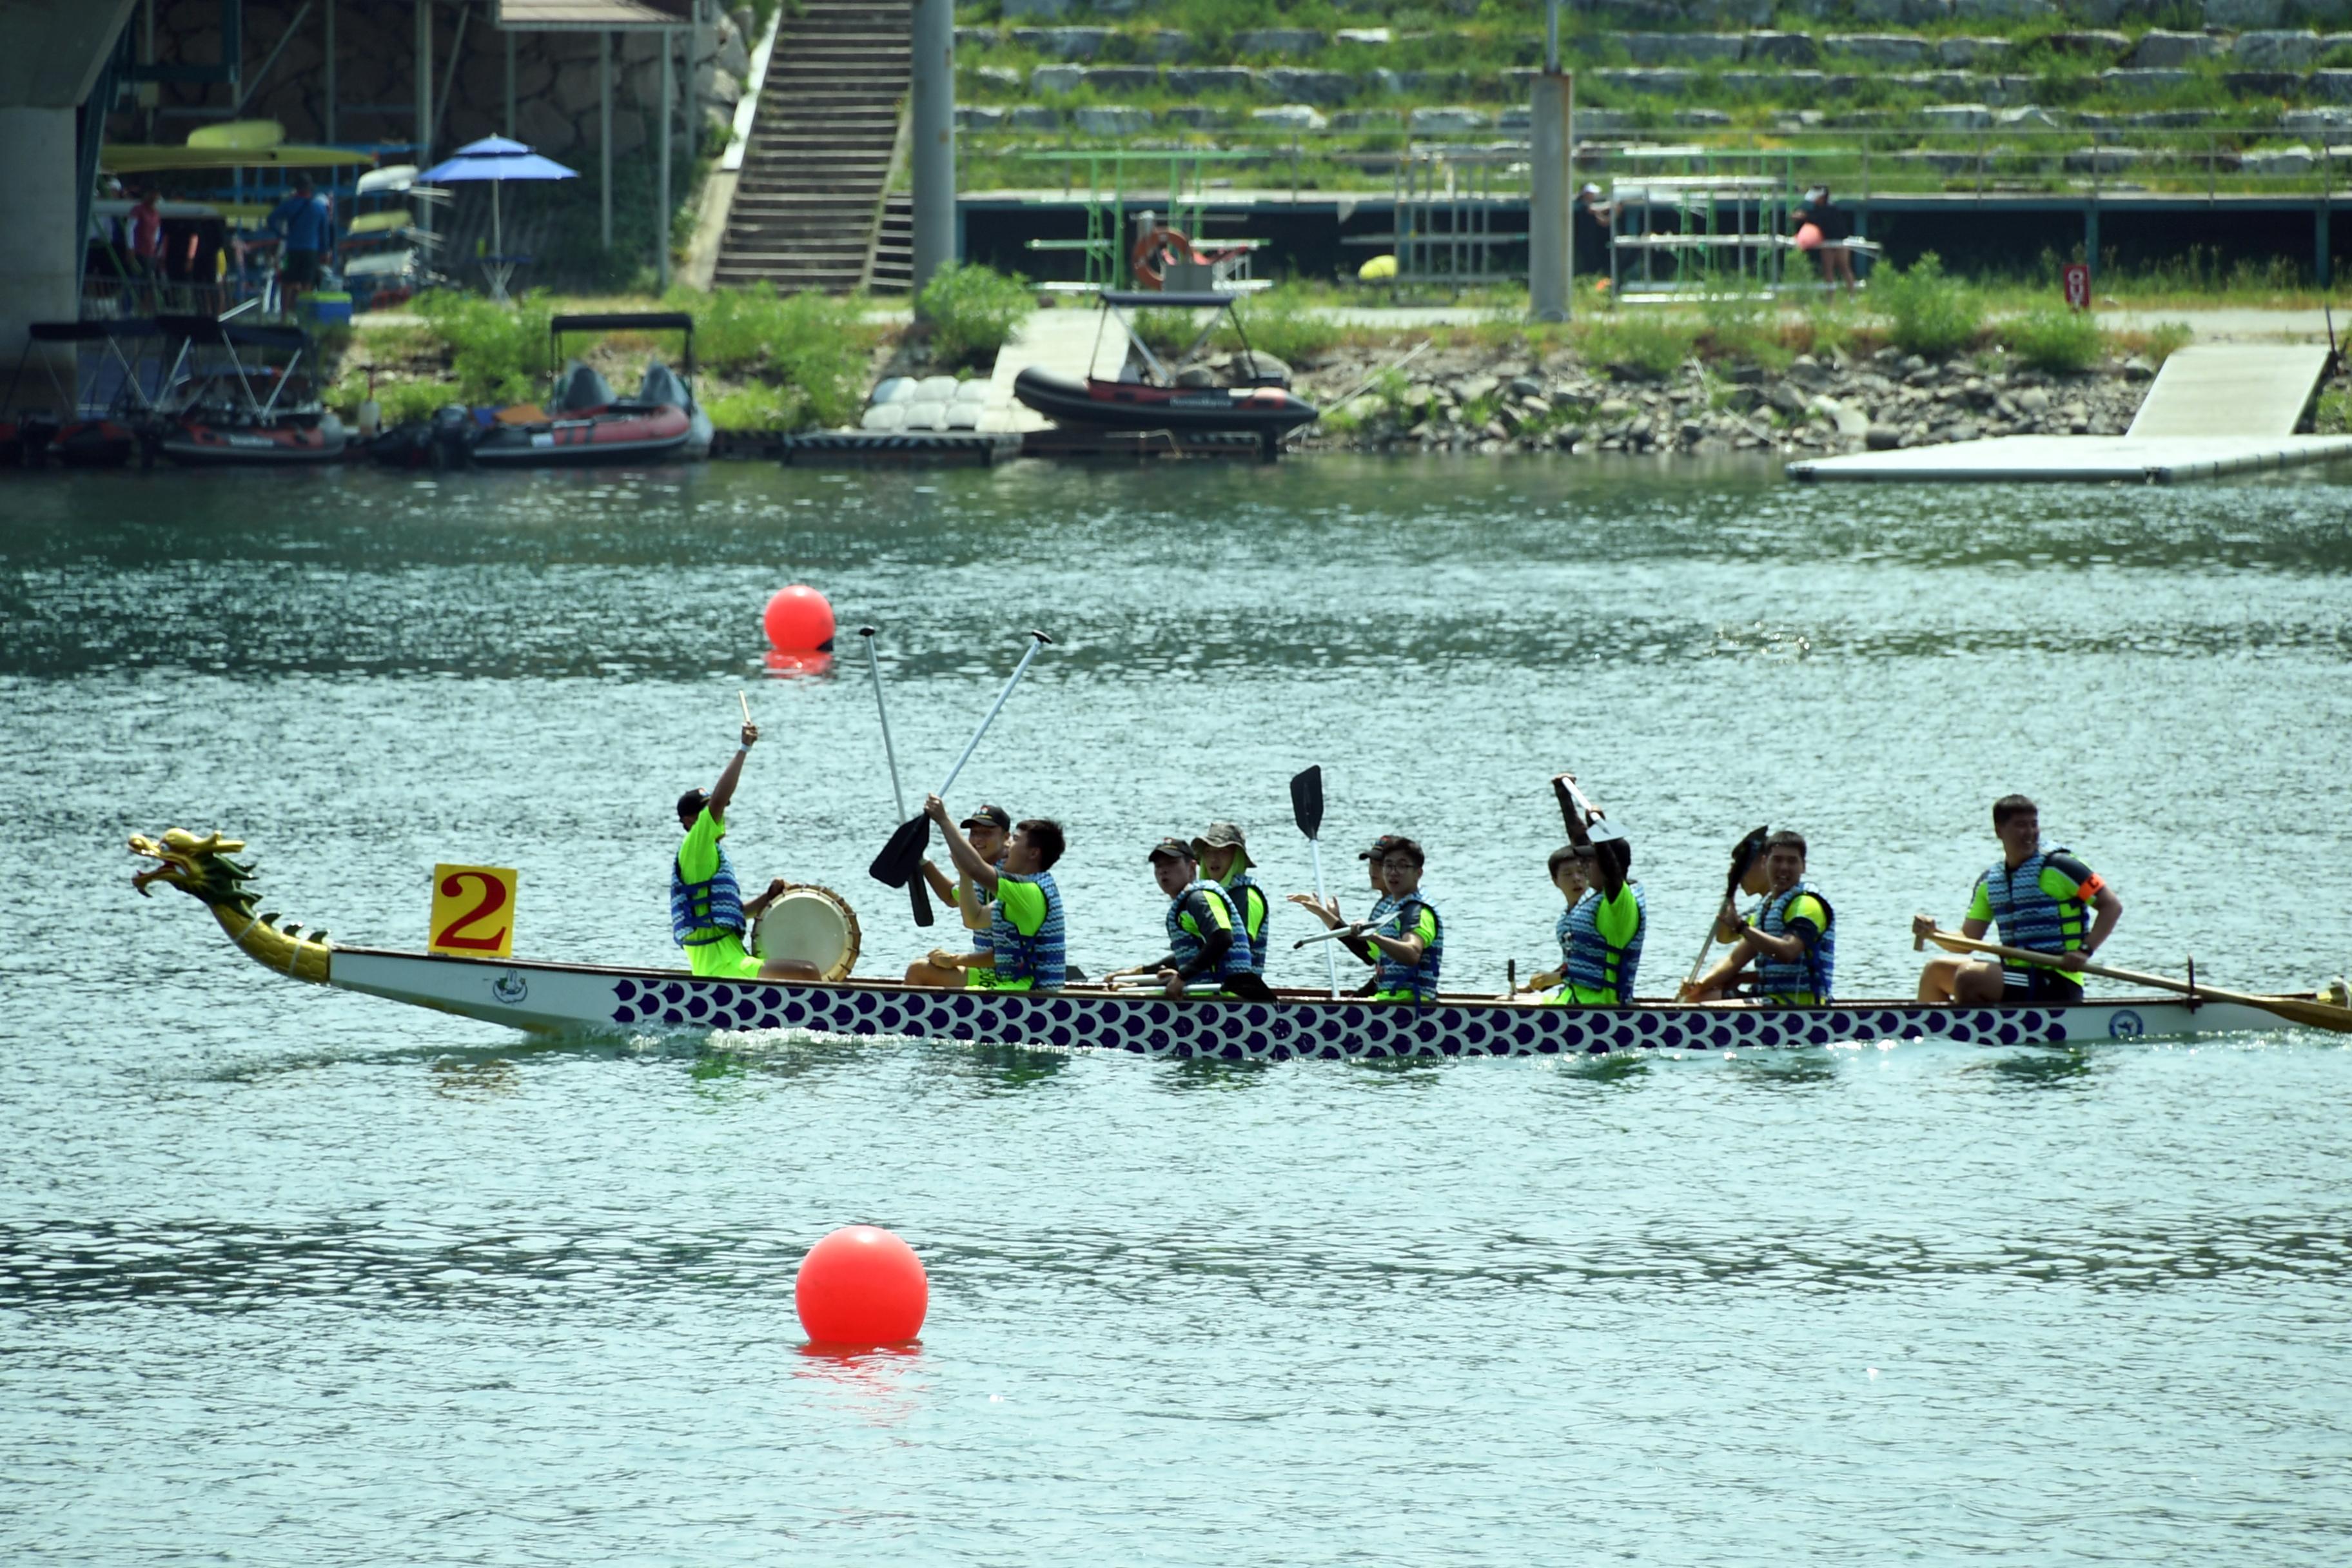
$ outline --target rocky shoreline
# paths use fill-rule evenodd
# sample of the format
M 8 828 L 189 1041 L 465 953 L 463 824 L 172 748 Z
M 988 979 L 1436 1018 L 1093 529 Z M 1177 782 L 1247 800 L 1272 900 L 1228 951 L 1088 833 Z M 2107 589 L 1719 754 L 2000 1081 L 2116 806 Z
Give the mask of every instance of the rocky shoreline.
M 2114 435 L 2126 431 L 2157 368 L 2138 355 L 2077 374 L 2060 374 L 1996 363 L 2005 355 L 1936 362 L 1889 348 L 1858 356 L 1800 354 L 1778 371 L 1755 363 L 1709 364 L 1691 360 L 1664 377 L 1587 363 L 1573 354 L 1449 350 L 1428 356 L 1392 377 L 1380 375 L 1381 361 L 1350 356 L 1326 360 L 1292 378 L 1301 395 L 1326 406 L 1327 417 L 1296 444 L 1306 450 L 1716 454 L 1742 451 L 1811 455 L 1889 449 L 2025 434 Z M 1375 388 L 1340 406 L 1332 406 L 1369 379 Z

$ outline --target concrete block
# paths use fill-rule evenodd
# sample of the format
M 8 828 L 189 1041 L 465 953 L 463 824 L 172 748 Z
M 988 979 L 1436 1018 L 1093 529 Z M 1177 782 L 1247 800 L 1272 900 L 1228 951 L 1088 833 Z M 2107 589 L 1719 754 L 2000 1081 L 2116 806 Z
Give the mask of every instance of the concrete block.
M 1013 130 L 1050 132 L 1058 131 L 1063 122 L 1061 110 L 1048 106 L 1023 105 L 1011 109 L 1007 121 Z
M 2209 34 L 2158 30 L 2152 30 L 2143 35 L 2123 63 L 2134 68 L 2161 68 L 2180 67 L 2216 54 L 2221 43 Z
M 1068 15 L 1074 7 L 1075 0 L 1002 0 L 1002 14 L 1006 21 L 1031 20 L 1057 20 Z
M 1810 66 L 1817 63 L 1821 53 L 1819 46 L 1810 35 L 1793 32 L 1759 31 L 1747 34 L 1743 59 L 1752 62 L 1768 62 L 1785 65 Z
M 2061 13 L 2054 0 L 1952 0 L 1952 16 L 1958 21 L 2024 21 L 2055 17 Z
M 2227 30 L 2267 29 L 2279 27 L 2286 18 L 2287 0 L 2203 0 L 2204 23 L 2208 27 Z
M 2057 129 L 2061 122 L 2057 118 L 2045 110 L 2037 106 L 2027 105 L 2000 109 L 1995 112 L 1994 122 L 1998 127 L 2033 130 Z
M 1171 108 L 1163 112 L 1162 118 L 1170 123 L 1198 130 L 1214 129 L 1226 124 L 1232 117 L 1227 110 L 1213 107 L 1197 105 L 1184 105 Z
M 1082 86 L 1097 93 L 1147 91 L 1158 86 L 1160 75 L 1156 68 L 1148 66 L 1090 67 L 1083 74 Z
M 1139 58 L 1163 64 L 1181 62 L 1193 58 L 1195 51 L 1190 36 L 1181 30 L 1161 28 L 1149 30 L 1135 36 Z
M 1339 29 L 1334 36 L 1335 43 L 1343 46 L 1385 47 L 1392 42 L 1393 36 L 1391 27 L 1380 27 Z
M 1009 35 L 1012 42 L 1017 46 L 1034 49 L 1050 58 L 1067 61 L 1087 61 L 1097 58 L 1110 36 L 1110 29 L 1087 26 L 1047 28 L 1013 28 Z
M 1319 30 L 1297 28 L 1264 28 L 1240 31 L 1233 35 L 1233 49 L 1239 55 L 1305 56 L 1320 52 L 1328 43 L 1327 36 Z
M 2352 103 L 2352 69 L 2332 68 L 2314 71 L 2308 79 L 2310 95 L 2324 101 L 2336 103 Z
M 1404 116 L 1399 111 L 1391 110 L 1344 110 L 1330 117 L 1332 129 L 1343 131 L 1391 131 L 1402 129 Z
M 2197 79 L 2193 72 L 2183 69 L 2148 69 L 2110 68 L 2100 73 L 2100 81 L 2111 90 L 2126 96 L 2151 96 L 2186 87 Z
M 2250 70 L 2225 72 L 2222 79 L 2224 85 L 2233 96 L 2243 99 L 2271 97 L 2284 99 L 2300 97 L 2304 80 L 2300 73 L 2289 70 Z
M 973 68 L 972 75 L 975 82 L 983 88 L 1010 92 L 1022 90 L 1024 77 L 1017 69 L 1008 67 L 983 65 Z
M 1995 65 L 2007 57 L 2009 45 L 2006 39 L 1995 37 L 1957 36 L 1937 40 L 1937 57 L 1939 63 L 1948 67 L 1969 68 Z
M 1915 26 L 1946 21 L 1953 15 L 1948 0 L 1853 0 L 1851 9 L 1854 19 L 1861 23 Z
M 1274 129 L 1297 131 L 1318 131 L 1327 128 L 1328 121 L 1326 117 L 1311 106 L 1304 104 L 1286 104 L 1254 110 L 1250 117 L 1254 123 Z
M 1254 90 L 1256 84 L 1255 73 L 1244 68 L 1226 67 L 1170 68 L 1164 73 L 1163 81 L 1170 91 L 1184 96 L 1196 97 L 1220 93 L 1246 93 Z
M 958 129 L 963 131 L 995 131 L 1003 127 L 1009 112 L 1003 107 L 961 104 L 955 110 L 955 122 Z
M 1696 74 L 1686 68 L 1654 68 L 1650 69 L 1603 69 L 1594 73 L 1603 82 L 1625 91 L 1660 96 L 1681 96 L 1688 91 Z
M 2315 165 L 2315 155 L 2310 146 L 2298 144 L 2283 148 L 2248 150 L 2240 154 L 2240 171 L 2247 174 L 2269 176 L 2298 175 L 2309 173 Z
M 2299 70 L 2315 65 L 2324 51 L 2320 36 L 2313 31 L 2256 31 L 2241 34 L 2231 50 L 2234 61 L 2251 68 Z
M 2141 149 L 2121 146 L 2101 146 L 2067 153 L 2063 166 L 2069 173 L 2109 174 L 2127 172 L 2143 161 L 2146 155 Z
M 1457 134 L 1488 129 L 1492 124 L 1492 117 L 1484 110 L 1474 108 L 1457 106 L 1454 107 L 1419 109 L 1412 111 L 1408 121 L 1409 130 L 1415 134 Z
M 1900 34 L 1832 34 L 1825 37 L 1822 43 L 1831 53 L 1861 59 L 1878 66 L 1901 68 L 1927 63 L 1934 58 L 1934 46 L 1926 38 Z
M 1967 131 L 1990 128 L 1994 122 L 1992 110 L 1982 103 L 1927 105 L 1917 111 L 1919 120 L 1936 129 L 1948 131 L 1957 130 Z
M 1637 32 L 1619 35 L 1616 40 L 1623 45 L 1636 66 L 1657 66 L 1679 61 L 1738 60 L 1745 44 L 1744 35 L 1718 33 L 1666 33 Z
M 1065 94 L 1076 91 L 1082 83 L 1086 75 L 1085 68 L 1073 65 L 1055 65 L 1037 68 L 1032 71 L 1029 81 L 1029 89 L 1035 94 Z
M 1149 110 L 1122 106 L 1086 106 L 1072 110 L 1072 121 L 1076 129 L 1085 134 L 1099 136 L 1122 136 L 1139 134 L 1151 128 L 1152 117 Z
M 1328 107 L 1345 102 L 1356 91 L 1356 79 L 1346 72 L 1287 67 L 1267 68 L 1260 73 L 1260 80 L 1267 91 L 1291 103 L 1307 103 Z

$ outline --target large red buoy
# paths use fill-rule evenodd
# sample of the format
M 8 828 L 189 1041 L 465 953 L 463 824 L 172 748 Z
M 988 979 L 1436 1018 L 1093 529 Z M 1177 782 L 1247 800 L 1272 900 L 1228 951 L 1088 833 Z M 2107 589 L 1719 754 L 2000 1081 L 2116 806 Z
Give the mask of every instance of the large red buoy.
M 867 1347 L 905 1342 L 919 1335 L 928 1310 L 928 1279 L 918 1258 L 905 1242 L 885 1228 L 854 1225 L 833 1232 L 808 1251 L 795 1282 L 795 1307 L 804 1331 L 814 1343 L 845 1347 Z
M 763 629 L 772 647 L 781 653 L 794 654 L 832 651 L 836 626 L 834 610 L 823 595 L 808 585 L 793 584 L 780 590 L 767 602 L 762 617 Z

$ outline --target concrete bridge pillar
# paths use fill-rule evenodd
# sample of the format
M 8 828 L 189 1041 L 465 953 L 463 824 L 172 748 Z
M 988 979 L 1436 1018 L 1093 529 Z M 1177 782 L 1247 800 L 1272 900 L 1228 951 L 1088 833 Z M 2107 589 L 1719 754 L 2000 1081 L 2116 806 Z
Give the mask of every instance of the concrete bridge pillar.
M 108 53 L 131 12 L 136 0 L 13 0 L 0 9 L 0 213 L 7 216 L 0 226 L 0 363 L 12 373 L 27 342 L 26 327 L 34 321 L 74 319 L 79 313 L 77 259 L 84 238 L 78 230 L 77 110 L 89 95 Z M 48 378 L 27 376 L 19 395 L 47 393 Z M 64 365 L 66 384 L 71 385 L 70 363 Z

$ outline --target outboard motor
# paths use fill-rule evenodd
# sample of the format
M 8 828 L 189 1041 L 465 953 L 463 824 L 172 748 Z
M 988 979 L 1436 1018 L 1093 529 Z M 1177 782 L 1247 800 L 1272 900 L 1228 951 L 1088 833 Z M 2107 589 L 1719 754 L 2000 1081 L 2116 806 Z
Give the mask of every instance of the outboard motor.
M 432 466 L 438 468 L 465 466 L 479 430 L 470 410 L 462 405 L 448 405 L 437 409 L 431 418 L 426 435 Z
M 616 400 L 608 383 L 596 371 L 575 360 L 567 366 L 557 386 L 555 395 L 547 407 L 551 414 L 576 414 L 608 406 Z

